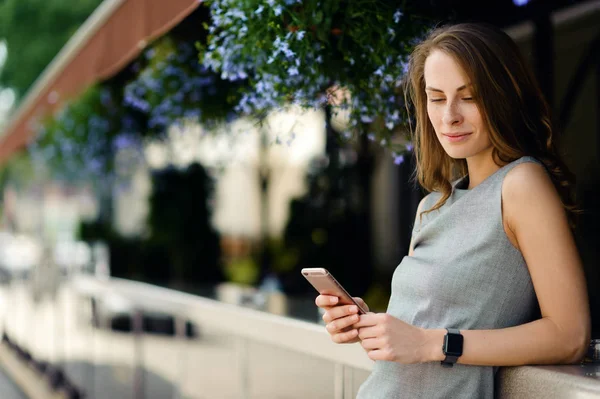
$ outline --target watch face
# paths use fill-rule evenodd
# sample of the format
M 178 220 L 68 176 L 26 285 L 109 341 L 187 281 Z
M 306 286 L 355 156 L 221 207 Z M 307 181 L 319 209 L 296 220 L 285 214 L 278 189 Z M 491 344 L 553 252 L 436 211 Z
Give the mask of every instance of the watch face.
M 455 356 L 461 356 L 463 349 L 463 336 L 459 334 L 447 334 L 445 337 L 445 344 L 444 346 L 446 355 Z

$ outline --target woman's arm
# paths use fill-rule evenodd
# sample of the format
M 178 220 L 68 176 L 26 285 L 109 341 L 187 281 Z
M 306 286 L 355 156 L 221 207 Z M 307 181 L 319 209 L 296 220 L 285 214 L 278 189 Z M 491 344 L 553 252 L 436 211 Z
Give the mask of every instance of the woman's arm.
M 463 353 L 458 362 L 464 364 L 505 366 L 531 364 L 577 363 L 583 356 L 590 340 L 590 318 L 586 284 L 581 262 L 558 194 L 542 166 L 530 162 L 517 166 L 506 175 L 502 191 L 504 218 L 527 264 L 540 307 L 542 318 L 519 326 L 494 330 L 461 330 L 464 337 Z M 424 347 L 424 361 L 443 360 L 442 343 L 446 330 L 425 330 L 427 343 Z

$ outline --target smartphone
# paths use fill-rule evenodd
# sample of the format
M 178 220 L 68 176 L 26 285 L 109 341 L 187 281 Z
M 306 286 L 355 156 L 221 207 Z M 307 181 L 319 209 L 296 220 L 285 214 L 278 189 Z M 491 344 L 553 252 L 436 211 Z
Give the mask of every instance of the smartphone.
M 327 295 L 337 296 L 339 300 L 338 304 L 352 304 L 358 306 L 358 314 L 365 314 L 368 312 L 362 306 L 353 299 L 337 280 L 333 277 L 329 271 L 323 268 L 304 268 L 300 271 L 303 275 L 320 294 Z

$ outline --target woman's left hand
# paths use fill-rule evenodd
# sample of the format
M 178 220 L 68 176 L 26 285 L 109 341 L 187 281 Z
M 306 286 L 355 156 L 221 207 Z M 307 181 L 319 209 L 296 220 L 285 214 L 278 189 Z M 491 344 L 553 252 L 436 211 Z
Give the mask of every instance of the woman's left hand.
M 390 361 L 406 364 L 420 363 L 425 361 L 426 336 L 425 329 L 419 328 L 404 322 L 386 313 L 370 313 L 360 316 L 359 321 L 352 326 L 358 328 L 362 346 L 370 359 Z

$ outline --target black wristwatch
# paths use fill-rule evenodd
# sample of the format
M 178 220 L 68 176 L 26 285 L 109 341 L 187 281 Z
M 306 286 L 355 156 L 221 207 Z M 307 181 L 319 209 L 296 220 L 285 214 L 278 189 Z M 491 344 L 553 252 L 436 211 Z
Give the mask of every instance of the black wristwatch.
M 446 357 L 440 364 L 444 367 L 453 367 L 454 363 L 456 363 L 458 359 L 463 353 L 463 344 L 464 340 L 462 335 L 458 329 L 447 328 L 447 334 L 445 335 L 444 342 L 442 348 L 443 352 Z

